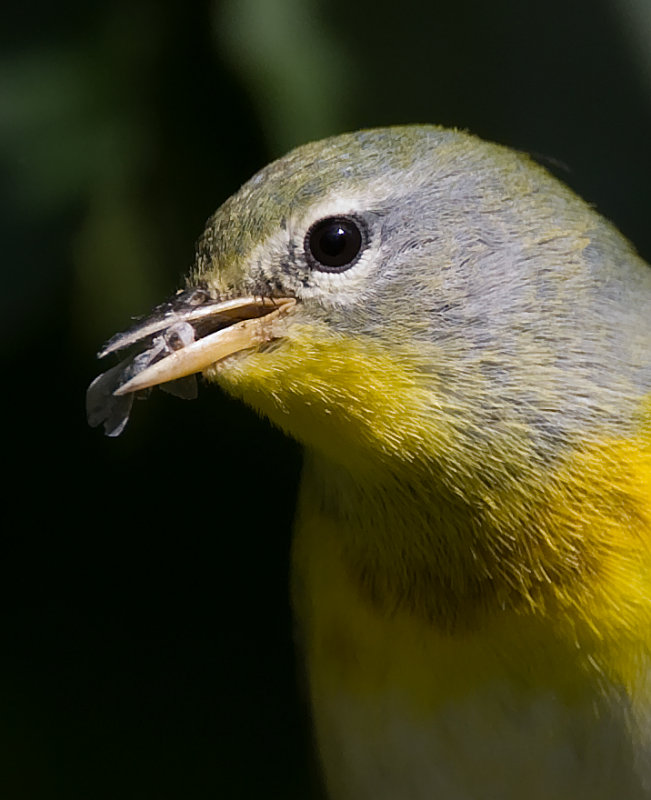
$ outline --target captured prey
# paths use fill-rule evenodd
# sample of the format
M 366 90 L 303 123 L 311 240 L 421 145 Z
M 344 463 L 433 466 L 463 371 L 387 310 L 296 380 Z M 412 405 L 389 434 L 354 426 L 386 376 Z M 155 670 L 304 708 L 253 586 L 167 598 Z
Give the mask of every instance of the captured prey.
M 113 438 L 122 432 L 129 418 L 134 397 L 145 398 L 151 387 L 161 384 L 162 389 L 185 400 L 197 397 L 196 373 L 234 353 L 254 347 L 275 338 L 272 323 L 287 312 L 295 303 L 294 298 L 275 298 L 248 296 L 221 300 L 206 287 L 195 287 L 185 290 L 179 290 L 172 298 L 156 307 L 150 315 L 140 320 L 125 332 L 113 336 L 98 354 L 99 359 L 123 350 L 131 350 L 130 354 L 118 364 L 100 375 L 90 384 L 85 398 L 89 424 L 93 427 L 103 425 L 105 434 Z

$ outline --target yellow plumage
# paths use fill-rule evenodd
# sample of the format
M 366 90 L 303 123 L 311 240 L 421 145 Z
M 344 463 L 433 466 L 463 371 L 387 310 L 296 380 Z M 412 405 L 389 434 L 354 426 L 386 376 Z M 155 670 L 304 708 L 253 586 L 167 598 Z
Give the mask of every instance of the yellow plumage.
M 263 353 L 214 371 L 220 383 L 312 447 L 306 458 L 294 549 L 295 607 L 307 662 L 318 741 L 334 798 L 403 797 L 484 798 L 495 784 L 502 798 L 614 798 L 620 790 L 629 798 L 647 797 L 635 774 L 647 769 L 651 608 L 651 442 L 647 406 L 640 404 L 640 432 L 626 439 L 596 438 L 545 470 L 518 470 L 519 480 L 504 478 L 490 489 L 465 477 L 463 498 L 434 483 L 427 454 L 444 448 L 456 474 L 473 471 L 452 431 L 413 424 L 431 400 L 401 363 L 359 349 L 354 342 L 314 340 L 301 329 L 282 355 L 288 362 L 269 364 Z M 422 749 L 437 738 L 422 727 L 442 717 L 443 742 L 429 755 Z M 455 788 L 436 780 L 451 767 L 437 763 L 443 751 L 454 761 Z M 397 768 L 392 768 L 393 727 L 406 752 Z M 417 747 L 417 764 L 427 759 L 426 775 L 419 778 L 411 748 Z M 628 736 L 639 748 L 619 751 Z M 504 452 L 502 466 L 515 472 Z M 619 707 L 613 720 L 613 692 Z M 523 781 L 535 781 L 523 794 Z M 359 739 L 368 750 L 361 758 Z
M 303 147 L 257 175 L 208 222 L 186 294 L 107 348 L 139 342 L 143 363 L 130 362 L 96 384 L 90 395 L 91 420 L 119 433 L 128 413 L 112 406 L 135 390 L 200 370 L 304 444 L 306 453 L 293 556 L 294 602 L 325 786 L 332 799 L 651 798 L 651 271 L 609 224 L 527 158 L 455 132 L 415 127 L 362 132 Z M 169 344 L 169 332 L 181 325 L 188 339 L 181 348 Z M 98 393 L 111 408 L 95 412 Z

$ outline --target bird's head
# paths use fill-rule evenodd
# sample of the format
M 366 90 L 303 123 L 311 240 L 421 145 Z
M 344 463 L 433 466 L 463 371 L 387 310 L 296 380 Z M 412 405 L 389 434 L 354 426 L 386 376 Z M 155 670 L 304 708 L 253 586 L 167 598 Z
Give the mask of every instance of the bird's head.
M 349 466 L 359 468 L 410 462 L 454 482 L 457 472 L 486 472 L 487 465 L 517 472 L 550 455 L 620 399 L 595 390 L 618 320 L 603 311 L 610 298 L 599 288 L 606 280 L 633 296 L 627 276 L 605 265 L 604 251 L 625 249 L 624 241 L 580 200 L 526 157 L 462 133 L 425 125 L 358 132 L 303 146 L 259 172 L 214 214 L 199 242 L 195 266 L 182 292 L 128 332 L 112 339 L 104 353 L 134 345 L 141 351 L 97 381 L 90 393 L 91 420 L 115 435 L 124 427 L 132 392 L 199 372 L 261 411 L 299 441 Z M 636 374 L 616 375 L 630 396 Z

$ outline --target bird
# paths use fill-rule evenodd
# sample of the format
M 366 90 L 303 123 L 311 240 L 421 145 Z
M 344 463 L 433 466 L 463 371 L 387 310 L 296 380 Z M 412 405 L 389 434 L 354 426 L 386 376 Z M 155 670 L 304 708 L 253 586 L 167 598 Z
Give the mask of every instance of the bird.
M 209 219 L 184 287 L 126 332 L 112 338 L 99 355 L 126 351 L 126 357 L 93 382 L 87 396 L 89 422 L 115 437 L 124 429 L 133 398 L 159 385 L 185 397 L 194 396 L 196 372 L 253 408 L 303 446 L 304 458 L 291 557 L 293 608 L 323 789 L 329 800 L 651 799 L 651 270 L 617 228 L 529 156 L 459 130 L 430 125 L 407 125 L 350 132 L 301 146 L 258 172 Z

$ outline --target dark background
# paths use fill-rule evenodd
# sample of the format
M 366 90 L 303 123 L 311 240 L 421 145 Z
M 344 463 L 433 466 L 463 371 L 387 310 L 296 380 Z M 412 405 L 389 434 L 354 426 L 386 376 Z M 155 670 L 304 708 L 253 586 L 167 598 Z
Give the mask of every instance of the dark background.
M 563 164 L 554 171 L 622 228 L 648 260 L 651 255 L 651 6 L 647 0 L 593 0 L 416 2 L 286 0 L 61 2 L 24 1 L 4 9 L 0 33 L 0 222 L 5 474 L 0 569 L 0 797 L 12 798 L 305 798 L 309 779 L 308 742 L 292 649 L 287 574 L 290 526 L 301 453 L 263 421 L 208 386 L 192 404 L 158 392 L 138 406 L 122 438 L 110 441 L 84 423 L 84 389 L 100 368 L 93 356 L 103 340 L 176 289 L 193 256 L 193 244 L 207 216 L 254 171 L 295 144 L 340 131 L 389 123 L 436 122 L 463 128 Z

